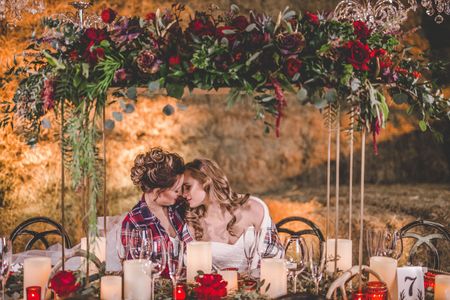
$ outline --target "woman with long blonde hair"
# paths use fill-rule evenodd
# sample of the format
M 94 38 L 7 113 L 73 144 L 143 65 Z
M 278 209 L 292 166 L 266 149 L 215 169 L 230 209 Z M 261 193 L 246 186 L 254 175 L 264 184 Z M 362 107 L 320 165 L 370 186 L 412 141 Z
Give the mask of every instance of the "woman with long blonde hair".
M 187 242 L 194 240 L 211 242 L 213 255 L 213 264 L 219 268 L 237 268 L 241 270 L 245 269 L 247 265 L 244 250 L 244 234 L 249 231 L 257 232 L 256 239 L 256 244 L 261 256 L 272 257 L 282 254 L 282 246 L 275 227 L 270 217 L 267 205 L 259 198 L 246 194 L 239 194 L 233 191 L 225 174 L 215 161 L 207 159 L 196 159 L 185 165 L 183 188 L 183 195 L 188 204 L 186 215 L 186 223 L 183 230 L 182 239 Z M 257 261 L 255 259 L 252 268 L 256 267 Z

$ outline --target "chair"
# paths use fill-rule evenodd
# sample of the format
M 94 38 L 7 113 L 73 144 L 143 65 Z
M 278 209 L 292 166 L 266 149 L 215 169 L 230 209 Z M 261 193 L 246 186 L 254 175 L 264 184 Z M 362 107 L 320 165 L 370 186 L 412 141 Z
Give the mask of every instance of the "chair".
M 53 220 L 49 218 L 45 217 L 33 217 L 23 222 L 16 227 L 12 232 L 10 236 L 10 239 L 12 243 L 21 235 L 32 235 L 31 239 L 27 243 L 25 247 L 25 251 L 31 250 L 36 242 L 41 241 L 44 245 L 47 250 L 50 246 L 47 238 L 50 235 L 56 235 L 64 238 L 65 242 L 65 248 L 71 248 L 72 244 L 68 235 L 64 228 L 60 224 Z M 50 225 L 54 229 L 47 230 L 40 232 L 33 230 L 27 228 L 35 224 L 39 224 Z
M 404 226 L 400 230 L 400 235 L 402 239 L 406 239 L 410 238 L 415 240 L 415 242 L 409 251 L 408 258 L 408 265 L 417 265 L 415 259 L 420 248 L 431 251 L 431 255 L 433 259 L 433 263 L 431 267 L 437 271 L 441 268 L 439 251 L 437 247 L 437 241 L 442 240 L 449 245 L 442 250 L 448 251 L 450 244 L 450 233 L 444 225 L 435 222 L 424 220 L 416 220 Z M 418 229 L 419 228 L 426 229 L 419 232 L 412 229 Z M 430 234 L 430 228 L 432 232 Z
M 310 235 L 315 236 L 318 240 L 320 244 L 324 243 L 325 239 L 323 234 L 317 225 L 313 222 L 305 218 L 297 216 L 288 217 L 283 219 L 276 223 L 276 227 L 279 233 L 285 233 L 291 236 L 300 237 L 306 235 Z M 295 224 L 296 223 L 302 223 L 307 225 L 310 229 L 304 229 L 295 231 L 286 227 L 289 225 Z M 323 247 L 320 247 L 320 256 L 321 258 L 325 255 Z

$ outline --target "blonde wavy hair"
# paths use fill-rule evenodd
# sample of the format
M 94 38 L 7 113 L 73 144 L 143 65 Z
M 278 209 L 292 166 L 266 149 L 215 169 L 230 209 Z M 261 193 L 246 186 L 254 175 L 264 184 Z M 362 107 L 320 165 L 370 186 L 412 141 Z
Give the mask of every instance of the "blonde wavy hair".
M 231 229 L 236 222 L 235 210 L 247 202 L 250 196 L 248 193 L 244 195 L 235 193 L 231 188 L 228 180 L 222 169 L 218 165 L 216 162 L 208 159 L 196 159 L 191 162 L 187 163 L 185 167 L 186 171 L 190 173 L 190 175 L 202 185 L 207 196 L 210 201 L 216 201 L 232 215 L 232 219 L 227 223 L 227 230 L 232 236 L 236 236 L 236 233 Z M 198 207 L 194 208 L 187 208 L 186 215 L 186 220 L 188 224 L 194 228 L 195 240 L 201 240 L 203 236 L 203 229 L 200 224 L 200 219 L 204 217 L 206 212 L 205 204 Z

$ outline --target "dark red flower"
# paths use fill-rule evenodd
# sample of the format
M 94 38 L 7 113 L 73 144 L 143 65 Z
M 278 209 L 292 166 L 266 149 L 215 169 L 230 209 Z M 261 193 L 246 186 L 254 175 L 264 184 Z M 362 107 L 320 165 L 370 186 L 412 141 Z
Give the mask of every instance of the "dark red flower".
M 117 15 L 117 13 L 113 10 L 111 8 L 107 8 L 102 11 L 101 16 L 103 22 L 109 24 L 113 22 Z
M 200 19 L 195 19 L 190 22 L 188 27 L 188 31 L 194 35 L 198 37 L 209 36 L 213 36 L 215 32 L 214 24 L 208 19 L 204 18 Z
M 421 73 L 417 71 L 414 71 L 411 73 L 413 77 L 417 79 L 421 77 L 423 75 Z
M 287 59 L 285 66 L 285 71 L 287 75 L 291 78 L 292 78 L 296 75 L 295 74 L 299 73 L 300 69 L 302 65 L 302 62 L 298 59 L 294 57 L 291 57 Z
M 264 45 L 268 44 L 270 41 L 270 34 L 267 32 L 263 33 L 257 30 L 253 30 L 250 35 L 248 47 L 251 49 L 253 49 L 261 47 Z
M 151 12 L 147 14 L 145 18 L 147 21 L 154 21 L 156 18 L 156 14 L 152 12 Z
M 150 74 L 154 74 L 158 72 L 160 68 L 161 62 L 157 57 L 155 53 L 150 50 L 143 50 L 137 55 L 136 59 L 136 63 L 138 68 L 144 73 Z
M 245 16 L 238 16 L 231 20 L 230 25 L 241 31 L 244 31 L 247 27 L 249 24 L 249 22 Z
M 97 42 L 101 42 L 101 41 L 106 39 L 106 33 L 103 31 L 105 30 L 93 28 L 91 27 L 92 28 L 87 28 L 84 34 L 86 38 L 90 41 Z
M 368 39 L 366 38 L 369 38 L 371 34 L 371 30 L 367 27 L 366 23 L 362 21 L 354 21 L 353 23 L 354 31 L 355 35 L 361 40 L 364 41 Z
M 276 39 L 278 47 L 279 47 L 281 53 L 285 55 L 291 55 L 300 53 L 303 49 L 305 45 L 305 40 L 304 36 L 300 33 L 299 32 L 296 32 L 292 33 L 283 33 L 278 35 Z
M 180 64 L 181 62 L 180 56 L 176 55 L 177 56 L 173 56 L 169 57 L 169 58 L 168 62 L 170 66 L 175 66 Z
M 77 60 L 79 55 L 78 51 L 74 50 L 69 53 L 69 58 L 71 61 L 75 61 Z
M 320 23 L 319 17 L 317 15 L 310 12 L 305 12 L 305 16 L 304 16 L 306 20 L 310 23 L 314 25 L 319 25 Z
M 233 27 L 229 26 L 221 26 L 217 28 L 217 36 L 220 41 L 222 38 L 226 38 L 231 46 L 236 39 L 236 34 L 231 32 L 235 32 L 235 30 Z
M 371 50 L 367 44 L 365 44 L 358 40 L 354 41 L 350 41 L 345 44 L 343 48 L 344 50 L 344 54 L 348 63 L 352 64 L 353 68 L 357 70 L 368 71 L 369 69 L 368 64 L 372 56 Z
M 121 83 L 119 82 L 123 82 L 127 80 L 127 74 L 125 69 L 123 68 L 116 70 L 114 76 L 114 82 Z
M 223 280 L 222 276 L 219 274 L 204 274 L 196 277 L 196 281 L 199 285 L 193 289 L 197 299 L 204 300 L 218 300 L 223 297 L 227 296 L 227 292 L 226 285 L 227 287 L 227 282 Z
M 70 271 L 60 271 L 54 275 L 50 281 L 50 287 L 59 297 L 63 297 L 67 296 L 76 291 L 80 287 L 80 283 L 78 282 L 76 277 L 74 273 Z
M 44 86 L 42 92 L 42 97 L 44 106 L 44 110 L 45 112 L 54 108 L 54 81 L 50 79 L 48 79 L 44 81 Z

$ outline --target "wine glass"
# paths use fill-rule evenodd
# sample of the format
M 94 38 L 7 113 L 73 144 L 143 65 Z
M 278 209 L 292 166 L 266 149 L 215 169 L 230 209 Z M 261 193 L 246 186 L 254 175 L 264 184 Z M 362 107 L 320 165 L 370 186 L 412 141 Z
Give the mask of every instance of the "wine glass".
M 116 233 L 116 246 L 117 254 L 121 264 L 121 265 L 123 269 L 123 261 L 127 259 L 129 254 L 130 254 L 130 243 L 128 234 L 127 234 L 129 229 L 129 225 L 127 222 L 125 230 L 125 233 L 122 233 L 122 228 L 117 228 Z
M 130 247 L 129 251 L 133 259 L 149 259 L 152 251 L 152 231 L 147 228 L 134 228 L 131 232 L 129 243 Z
M 252 263 L 254 257 L 257 252 L 258 247 L 259 235 L 259 231 L 255 229 L 257 228 L 251 227 L 244 231 L 243 236 L 244 248 L 244 252 L 247 262 L 247 267 L 246 271 L 249 276 L 250 277 L 251 277 L 251 273 Z
M 172 281 L 174 292 L 178 282 L 182 275 L 184 255 L 185 243 L 179 240 L 173 240 L 167 244 L 167 255 L 168 267 L 169 275 Z
M 258 251 L 260 258 L 283 258 L 284 254 L 284 248 L 279 237 L 278 233 L 274 227 L 266 227 L 261 229 L 259 233 L 258 240 L 263 239 L 264 241 L 263 243 L 259 242 L 257 243 Z
M 6 282 L 9 276 L 9 272 L 12 262 L 12 244 L 8 237 L 0 237 L 0 278 L 2 286 L 2 299 L 4 300 L 5 298 Z
M 287 263 L 287 267 L 288 271 L 293 278 L 294 290 L 293 292 L 296 293 L 297 291 L 297 278 L 299 274 L 304 271 L 306 267 L 307 257 L 307 248 L 305 240 L 301 237 L 297 236 L 292 236 L 287 239 L 285 246 L 285 252 L 284 256 Z
M 399 259 L 402 254 L 403 250 L 403 243 L 399 231 L 395 230 L 385 229 L 383 233 L 382 246 L 383 252 L 383 256 L 387 256 L 395 259 Z
M 160 237 L 152 241 L 152 245 L 150 254 L 148 258 L 148 263 L 151 264 L 151 269 L 147 266 L 146 270 L 151 270 L 151 274 L 146 274 L 151 276 L 152 280 L 151 281 L 151 299 L 154 300 L 154 283 L 157 278 L 159 278 L 166 267 L 167 263 L 167 258 L 166 243 L 164 238 Z
M 324 262 L 325 260 L 320 257 L 320 254 L 318 259 L 317 259 L 313 256 L 315 255 L 314 251 L 314 247 L 312 243 L 311 243 L 308 248 L 308 252 L 309 264 L 308 262 L 309 269 L 311 273 L 311 276 L 315 285 L 315 292 L 318 296 L 319 292 L 319 284 L 322 278 L 323 274 L 324 266 Z M 325 249 L 325 243 L 320 243 L 323 252 Z
M 382 250 L 382 241 L 383 237 L 381 231 L 373 230 L 374 229 L 369 229 L 367 230 L 366 231 L 366 242 L 368 254 L 369 258 L 375 256 L 381 256 Z

